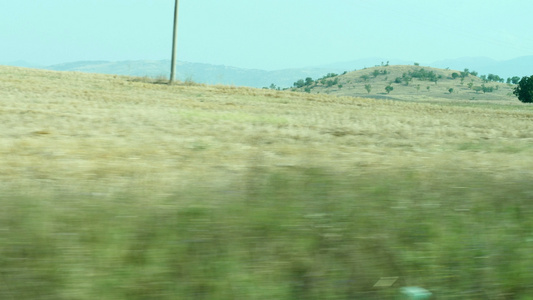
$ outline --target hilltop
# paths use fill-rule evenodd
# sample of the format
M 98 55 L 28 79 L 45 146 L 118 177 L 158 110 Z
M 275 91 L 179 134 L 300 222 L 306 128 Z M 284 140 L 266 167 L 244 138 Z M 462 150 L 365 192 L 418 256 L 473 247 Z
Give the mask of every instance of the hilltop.
M 496 81 L 482 80 L 475 71 L 442 69 L 415 65 L 392 65 L 390 66 L 379 66 L 340 74 L 329 74 L 316 80 L 305 79 L 295 83 L 294 91 L 303 91 L 315 94 L 329 94 L 333 95 L 406 100 L 422 100 L 445 99 L 468 100 L 516 100 L 516 97 L 512 94 L 513 84 L 502 83 L 503 79 L 496 77 Z M 387 86 L 393 87 L 390 91 L 386 91 Z

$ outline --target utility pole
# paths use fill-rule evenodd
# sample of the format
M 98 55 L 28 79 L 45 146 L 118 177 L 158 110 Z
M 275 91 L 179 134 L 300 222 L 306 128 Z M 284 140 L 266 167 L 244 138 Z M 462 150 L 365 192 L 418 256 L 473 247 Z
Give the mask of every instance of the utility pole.
M 172 84 L 175 80 L 176 59 L 177 45 L 177 41 L 178 21 L 178 12 L 179 0 L 175 0 L 174 22 L 173 37 L 172 51 L 171 68 L 170 82 L 168 83 Z

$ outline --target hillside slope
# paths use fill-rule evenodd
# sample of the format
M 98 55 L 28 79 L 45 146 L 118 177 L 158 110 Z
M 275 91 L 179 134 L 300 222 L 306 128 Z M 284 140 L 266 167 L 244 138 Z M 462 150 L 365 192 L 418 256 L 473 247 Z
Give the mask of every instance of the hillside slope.
M 336 95 L 411 100 L 453 99 L 460 100 L 491 100 L 516 101 L 516 97 L 512 93 L 513 85 L 497 82 L 485 82 L 480 77 L 461 71 L 409 65 L 394 65 L 369 68 L 316 80 L 309 84 L 293 90 Z M 387 86 L 394 88 L 389 92 L 385 91 Z M 482 91 L 485 86 L 485 92 Z M 369 87 L 370 91 L 365 88 Z

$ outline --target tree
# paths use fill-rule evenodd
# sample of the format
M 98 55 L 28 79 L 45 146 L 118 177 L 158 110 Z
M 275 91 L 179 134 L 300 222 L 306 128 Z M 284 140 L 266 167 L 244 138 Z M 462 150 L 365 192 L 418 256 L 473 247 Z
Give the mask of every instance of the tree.
M 390 85 L 389 85 L 385 87 L 385 89 L 388 95 L 394 88 Z
M 366 83 L 365 88 L 368 93 L 370 93 L 372 88 L 371 84 L 367 84 Z
M 450 94 L 452 94 L 454 90 L 453 88 L 449 88 L 448 90 Z
M 468 68 L 465 68 L 463 72 L 461 72 L 460 77 L 463 78 L 467 77 L 470 73 Z
M 451 74 L 452 79 L 454 79 L 454 80 L 459 77 L 459 74 L 455 72 Z
M 305 83 L 303 79 L 301 79 L 299 80 L 292 85 L 297 88 L 301 88 L 301 87 L 305 86 Z
M 529 103 L 533 102 L 533 75 L 529 77 L 525 76 L 519 81 L 513 92 L 513 94 L 517 96 L 520 101 L 524 103 Z
M 520 82 L 520 77 L 516 76 L 513 76 L 511 79 L 511 83 L 514 84 L 518 84 L 519 80 Z

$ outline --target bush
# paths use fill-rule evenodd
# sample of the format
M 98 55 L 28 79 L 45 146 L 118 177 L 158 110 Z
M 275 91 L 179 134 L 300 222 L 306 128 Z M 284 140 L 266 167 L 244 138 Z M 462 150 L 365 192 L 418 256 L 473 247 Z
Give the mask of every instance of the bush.
M 305 83 L 303 79 L 301 79 L 299 80 L 293 84 L 295 86 L 293 87 L 300 88 L 302 87 L 305 86 Z
M 365 87 L 366 90 L 369 94 L 371 92 L 372 86 L 370 84 L 366 84 Z
M 412 78 L 416 78 L 420 80 L 433 81 L 439 77 L 432 71 L 426 71 L 426 70 L 422 68 L 415 71 L 410 71 L 409 74 Z
M 513 92 L 513 94 L 517 96 L 520 101 L 524 103 L 529 103 L 533 102 L 533 75 L 529 77 L 525 76 L 519 81 Z

